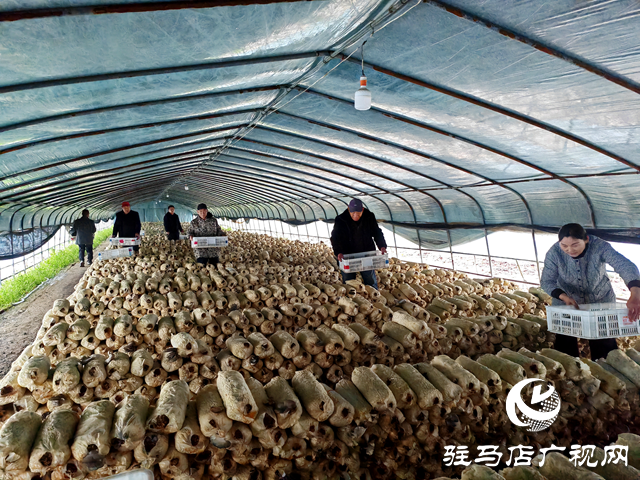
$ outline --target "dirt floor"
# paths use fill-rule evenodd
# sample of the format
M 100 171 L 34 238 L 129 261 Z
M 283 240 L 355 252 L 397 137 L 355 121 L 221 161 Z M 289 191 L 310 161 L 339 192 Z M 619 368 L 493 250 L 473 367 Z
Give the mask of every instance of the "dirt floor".
M 16 359 L 26 346 L 33 342 L 40 327 L 43 316 L 52 306 L 56 299 L 65 298 L 71 294 L 87 268 L 81 268 L 78 261 L 61 272 L 55 277 L 37 288 L 23 303 L 13 307 L 0 314 L 0 374 L 1 379 L 9 370 L 12 362 Z M 107 244 L 102 244 L 95 252 L 103 250 Z

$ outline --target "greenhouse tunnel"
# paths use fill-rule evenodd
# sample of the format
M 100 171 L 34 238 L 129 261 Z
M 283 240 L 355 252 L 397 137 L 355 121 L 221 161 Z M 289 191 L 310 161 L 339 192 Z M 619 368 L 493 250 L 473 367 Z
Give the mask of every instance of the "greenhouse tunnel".
M 331 222 L 357 196 L 387 228 L 425 249 L 449 249 L 502 229 L 551 232 L 572 221 L 609 240 L 639 244 L 640 208 L 640 51 L 637 47 L 640 13 L 637 2 L 569 1 L 437 0 L 193 1 L 30 0 L 0 3 L 0 260 L 30 253 L 88 207 L 94 219 L 111 219 L 126 199 L 144 220 L 159 220 L 168 202 L 175 204 L 184 221 L 201 201 L 219 218 L 279 220 L 298 226 L 321 220 Z M 353 98 L 363 70 L 373 99 L 370 111 L 354 110 Z

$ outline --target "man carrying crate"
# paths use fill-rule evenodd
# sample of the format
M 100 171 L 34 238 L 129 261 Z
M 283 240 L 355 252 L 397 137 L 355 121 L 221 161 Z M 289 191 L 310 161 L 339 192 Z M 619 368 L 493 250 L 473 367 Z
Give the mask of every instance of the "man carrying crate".
M 191 241 L 194 237 L 202 237 L 225 236 L 224 232 L 212 214 L 208 212 L 206 204 L 200 203 L 197 207 L 198 216 L 192 220 L 187 233 L 190 237 Z M 196 248 L 196 261 L 201 264 L 206 266 L 208 264 L 217 265 L 219 262 L 219 257 L 220 247 Z
M 126 201 L 122 203 L 122 210 L 116 214 L 112 237 L 132 238 L 133 237 L 140 239 L 141 223 L 138 212 L 131 210 L 130 203 Z M 132 247 L 134 252 L 138 253 L 139 247 L 138 245 Z
M 367 209 L 359 199 L 352 199 L 347 209 L 343 213 L 336 217 L 331 237 L 331 241 L 334 252 L 339 261 L 343 261 L 344 255 L 364 252 L 375 251 L 377 246 L 384 255 L 388 249 L 383 234 L 377 223 L 375 215 Z M 360 271 L 364 284 L 378 289 L 377 278 L 374 270 Z M 354 280 L 357 274 L 342 272 L 343 281 Z

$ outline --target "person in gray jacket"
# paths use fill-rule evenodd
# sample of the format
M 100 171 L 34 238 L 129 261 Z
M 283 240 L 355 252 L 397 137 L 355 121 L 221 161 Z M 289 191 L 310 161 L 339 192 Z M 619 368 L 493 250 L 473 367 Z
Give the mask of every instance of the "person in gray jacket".
M 558 235 L 559 241 L 551 247 L 546 256 L 541 281 L 541 288 L 553 297 L 553 305 L 567 304 L 576 308 L 581 304 L 612 303 L 617 300 L 606 271 L 606 264 L 610 265 L 622 278 L 631 292 L 627 305 L 630 320 L 636 321 L 640 314 L 640 273 L 636 265 L 619 253 L 607 242 L 597 237 L 587 234 L 583 227 L 578 224 L 567 224 L 561 228 Z M 592 360 L 606 357 L 609 352 L 617 348 L 616 339 L 589 340 Z M 576 337 L 557 334 L 555 348 L 564 353 L 577 357 L 579 353 Z
M 95 222 L 89 218 L 89 211 L 85 208 L 82 212 L 82 217 L 74 221 L 70 232 L 71 236 L 76 236 L 76 243 L 79 247 L 79 253 L 80 267 L 85 267 L 84 256 L 86 251 L 88 258 L 88 264 L 90 265 L 93 260 L 93 242 L 96 229 Z

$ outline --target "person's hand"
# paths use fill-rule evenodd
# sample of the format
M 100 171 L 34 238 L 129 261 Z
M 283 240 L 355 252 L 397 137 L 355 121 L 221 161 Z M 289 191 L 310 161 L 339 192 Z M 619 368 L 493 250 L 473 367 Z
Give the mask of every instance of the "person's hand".
M 633 321 L 637 320 L 640 316 L 640 287 L 633 287 L 629 290 L 631 291 L 631 296 L 627 302 L 627 306 L 630 320 Z
M 140 239 L 140 234 L 138 233 L 136 233 L 135 236 L 137 239 Z
M 567 295 L 562 293 L 559 297 L 559 299 L 563 301 L 567 306 L 573 306 L 577 309 L 579 308 L 578 303 L 573 299 Z
M 169 236 L 169 232 L 165 232 L 167 236 L 168 234 Z
M 387 253 L 387 249 L 386 247 L 382 247 L 380 250 L 383 255 Z
M 343 261 L 344 259 L 344 258 L 343 254 L 338 254 L 337 257 L 339 261 Z
M 116 238 L 116 237 L 115 233 L 114 236 L 113 234 L 111 238 Z

